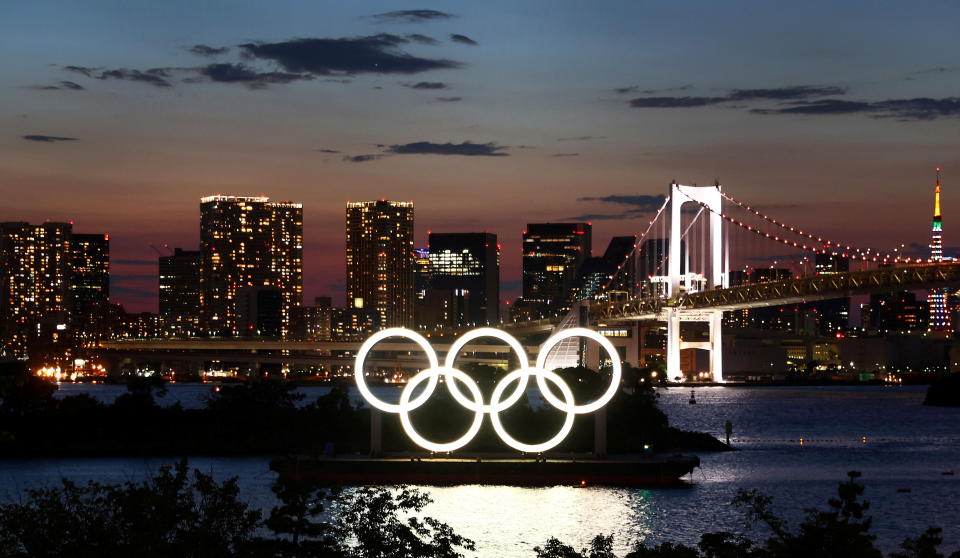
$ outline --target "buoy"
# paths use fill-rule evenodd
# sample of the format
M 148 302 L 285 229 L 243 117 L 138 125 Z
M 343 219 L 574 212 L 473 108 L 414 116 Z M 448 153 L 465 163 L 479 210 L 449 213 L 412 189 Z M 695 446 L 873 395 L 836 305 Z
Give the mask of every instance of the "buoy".
M 690 403 L 688 404 L 696 404 L 697 402 L 695 397 L 695 393 L 692 389 L 691 391 L 690 398 L 688 402 Z

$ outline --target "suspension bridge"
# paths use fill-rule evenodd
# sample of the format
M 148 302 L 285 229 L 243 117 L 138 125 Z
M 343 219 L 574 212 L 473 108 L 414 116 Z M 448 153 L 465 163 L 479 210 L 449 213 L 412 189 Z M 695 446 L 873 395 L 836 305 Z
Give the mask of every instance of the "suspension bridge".
M 908 257 L 897 248 L 887 251 L 850 245 L 794 227 L 738 200 L 723 191 L 720 185 L 692 186 L 671 183 L 665 199 L 644 232 L 637 237 L 634 247 L 593 298 L 574 306 L 566 316 L 553 319 L 555 330 L 584 324 L 582 306 L 589 305 L 589 324 L 644 320 L 667 322 L 666 365 L 669 379 L 681 379 L 680 351 L 686 347 L 710 351 L 709 372 L 714 382 L 723 382 L 722 319 L 725 311 L 792 304 L 895 291 L 960 287 L 960 264 L 934 253 L 935 258 Z M 684 322 L 707 322 L 708 341 L 684 341 L 680 333 Z M 556 357 L 549 361 L 553 366 L 569 365 L 579 346 L 559 347 Z M 543 321 L 511 324 L 516 328 L 536 326 Z M 939 219 L 939 197 L 935 219 Z

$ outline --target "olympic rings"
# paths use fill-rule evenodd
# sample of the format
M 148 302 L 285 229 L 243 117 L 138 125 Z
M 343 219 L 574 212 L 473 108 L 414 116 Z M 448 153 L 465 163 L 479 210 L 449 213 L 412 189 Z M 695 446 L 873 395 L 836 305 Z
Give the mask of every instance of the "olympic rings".
M 358 389 L 368 403 L 381 411 L 399 414 L 402 427 L 410 438 L 422 448 L 436 452 L 450 452 L 465 446 L 474 438 L 481 428 L 484 415 L 489 414 L 494 430 L 504 443 L 521 452 L 537 453 L 546 451 L 560 444 L 572 428 L 575 415 L 596 411 L 610 401 L 618 390 L 622 373 L 619 355 L 611 342 L 595 331 L 580 327 L 563 330 L 550 338 L 542 345 L 534 367 L 530 367 L 528 358 L 521 344 L 511 335 L 493 328 L 481 328 L 468 332 L 451 345 L 442 367 L 434 350 L 422 335 L 404 328 L 389 328 L 376 333 L 364 342 L 357 355 L 354 374 Z M 595 341 L 609 354 L 612 364 L 611 384 L 599 398 L 588 404 L 576 405 L 571 389 L 558 374 L 545 368 L 546 360 L 551 349 L 561 341 L 575 337 L 585 337 Z M 383 339 L 394 336 L 408 338 L 420 346 L 427 355 L 429 367 L 412 377 L 402 391 L 398 405 L 387 403 L 374 396 L 365 382 L 363 368 L 365 359 L 374 346 Z M 547 402 L 567 415 L 558 433 L 546 442 L 534 444 L 520 442 L 508 434 L 500 421 L 499 414 L 517 402 L 526 390 L 530 376 L 536 376 L 538 386 Z M 433 442 L 421 436 L 412 425 L 409 414 L 424 404 L 433 393 L 441 375 L 454 399 L 465 408 L 475 413 L 474 420 L 464 435 L 452 442 L 442 443 Z M 471 341 L 480 337 L 492 337 L 507 343 L 518 358 L 519 368 L 510 372 L 496 384 L 489 404 L 485 404 L 480 388 L 469 375 L 453 367 L 458 353 Z M 556 397 L 548 387 L 548 382 L 553 384 L 560 390 L 563 400 Z M 414 390 L 423 382 L 428 382 L 422 393 L 413 399 Z M 509 385 L 514 382 L 518 385 L 509 396 L 501 400 Z M 458 382 L 465 384 L 470 392 L 469 398 L 456 386 Z

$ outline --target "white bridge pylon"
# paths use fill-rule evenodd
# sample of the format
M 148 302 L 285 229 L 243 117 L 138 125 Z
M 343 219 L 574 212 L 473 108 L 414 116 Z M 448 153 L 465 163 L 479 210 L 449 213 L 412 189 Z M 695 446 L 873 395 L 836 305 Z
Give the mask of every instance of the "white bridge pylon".
M 719 184 L 708 186 L 690 186 L 672 183 L 669 192 L 667 212 L 669 216 L 669 241 L 667 257 L 667 299 L 674 299 L 681 294 L 683 252 L 681 226 L 681 209 L 685 203 L 695 203 L 709 210 L 709 241 L 710 263 L 705 289 L 727 288 L 728 278 L 729 255 L 724 249 L 721 188 Z M 667 375 L 670 380 L 676 381 L 684 379 L 680 363 L 680 350 L 686 348 L 706 349 L 710 351 L 709 370 L 714 382 L 723 382 L 722 359 L 722 311 L 716 310 L 701 311 L 685 310 L 680 307 L 670 306 L 665 308 L 665 317 L 667 325 L 666 359 Z M 682 322 L 709 322 L 709 340 L 705 342 L 683 342 L 680 335 Z M 691 289 L 690 283 L 685 281 L 685 289 Z

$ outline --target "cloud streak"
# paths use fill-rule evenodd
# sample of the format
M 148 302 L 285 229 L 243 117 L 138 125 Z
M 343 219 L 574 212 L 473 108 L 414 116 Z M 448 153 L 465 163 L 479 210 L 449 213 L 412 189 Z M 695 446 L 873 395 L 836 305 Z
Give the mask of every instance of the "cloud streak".
M 893 118 L 906 121 L 931 120 L 942 117 L 960 117 L 960 96 L 939 99 L 930 98 L 896 99 L 872 102 L 860 101 L 849 101 L 830 99 L 792 103 L 789 107 L 774 109 L 752 109 L 751 113 L 767 115 L 775 114 L 782 115 L 835 115 L 866 114 L 874 118 Z
M 414 74 L 434 70 L 459 68 L 463 64 L 449 60 L 417 57 L 399 49 L 400 45 L 407 44 L 411 40 L 395 35 L 382 33 L 376 35 L 335 39 L 325 38 L 297 39 L 272 43 L 266 42 L 240 44 L 243 54 L 249 57 L 277 64 L 287 72 L 300 74 L 305 73 L 318 76 L 369 74 Z
M 450 19 L 456 17 L 452 14 L 430 9 L 413 9 L 409 10 L 400 10 L 387 12 L 373 15 L 369 17 L 379 23 L 421 23 L 434 20 Z
M 439 90 L 448 89 L 448 84 L 441 82 L 432 82 L 423 81 L 415 83 L 405 83 L 400 85 L 411 89 L 428 90 Z
M 621 205 L 631 206 L 629 212 L 636 213 L 642 213 L 656 211 L 662 206 L 665 200 L 665 195 L 646 195 L 638 194 L 634 195 L 612 194 L 612 195 L 589 197 L 581 197 L 576 201 L 599 202 Z
M 197 44 L 188 49 L 191 53 L 199 56 L 210 57 L 227 53 L 231 49 L 228 47 L 213 47 L 202 44 Z
M 478 42 L 474 40 L 467 36 L 460 34 L 451 34 L 449 37 L 452 42 L 473 46 L 478 45 Z
M 39 135 L 33 134 L 35 135 L 24 135 L 20 138 L 27 141 L 47 143 L 68 142 L 79 141 L 79 138 L 59 136 Z
M 387 148 L 385 152 L 399 155 L 420 154 L 472 156 L 488 156 L 492 157 L 509 156 L 505 151 L 508 147 L 499 145 L 493 142 L 487 143 L 475 143 L 467 141 L 457 144 L 451 142 L 445 143 L 436 143 L 425 141 L 404 144 L 392 145 Z

